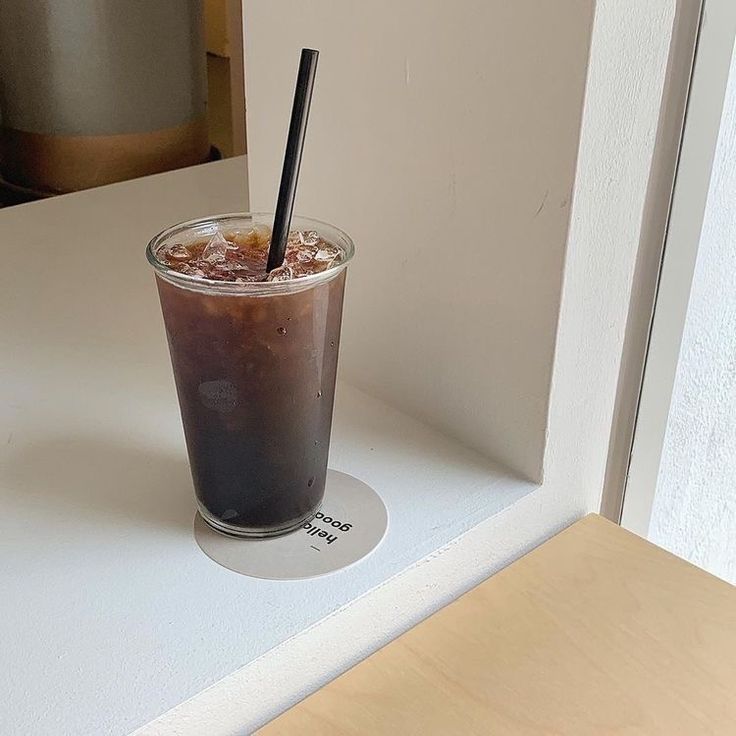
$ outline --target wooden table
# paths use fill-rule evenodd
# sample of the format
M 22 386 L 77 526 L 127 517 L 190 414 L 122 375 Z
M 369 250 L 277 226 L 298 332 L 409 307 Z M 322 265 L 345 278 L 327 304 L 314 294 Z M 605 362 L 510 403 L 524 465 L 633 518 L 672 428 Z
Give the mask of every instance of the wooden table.
M 548 734 L 687 735 L 736 733 L 736 589 L 595 515 L 589 515 L 374 654 L 260 730 L 259 734 L 377 735 L 480 734 L 526 736 Z

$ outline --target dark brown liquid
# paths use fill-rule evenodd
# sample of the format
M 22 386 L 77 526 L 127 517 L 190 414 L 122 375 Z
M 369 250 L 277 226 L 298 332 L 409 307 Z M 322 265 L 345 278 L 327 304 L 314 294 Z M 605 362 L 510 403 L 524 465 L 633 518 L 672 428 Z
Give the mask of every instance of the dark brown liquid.
M 157 280 L 196 493 L 200 502 L 211 515 L 231 526 L 258 532 L 286 528 L 318 509 L 324 493 L 333 406 L 345 274 L 344 270 L 330 280 L 294 293 L 254 296 L 196 292 L 176 286 L 157 276 Z

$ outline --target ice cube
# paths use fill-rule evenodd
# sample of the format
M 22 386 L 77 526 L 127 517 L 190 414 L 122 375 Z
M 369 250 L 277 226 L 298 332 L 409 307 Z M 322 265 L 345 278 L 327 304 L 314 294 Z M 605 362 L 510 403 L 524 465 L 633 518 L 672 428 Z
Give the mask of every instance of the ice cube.
M 243 270 L 250 271 L 248 265 L 242 261 L 233 259 L 234 260 L 226 260 L 219 262 L 213 264 L 213 268 L 218 271 L 224 271 L 222 272 L 232 271 L 234 272 Z
M 274 269 L 269 273 L 267 277 L 267 281 L 271 282 L 272 281 L 287 281 L 293 278 L 293 273 L 291 267 L 287 265 L 283 265 Z
M 315 246 L 304 246 L 299 248 L 296 252 L 296 260 L 303 262 L 308 262 L 314 259 L 318 250 Z
M 320 238 L 319 234 L 315 231 L 305 231 L 307 232 L 301 233 L 302 237 L 302 244 L 307 246 L 318 245 Z
M 212 264 L 221 262 L 225 260 L 227 252 L 231 247 L 230 243 L 226 240 L 222 234 L 218 231 L 209 241 L 203 250 L 201 255 L 201 259 L 206 262 Z
M 331 261 L 336 258 L 339 254 L 339 250 L 334 246 L 327 244 L 323 244 L 317 251 L 314 256 L 314 259 L 318 261 Z
M 191 253 L 183 244 L 179 243 L 170 246 L 164 251 L 164 255 L 167 259 L 181 261 L 191 258 Z

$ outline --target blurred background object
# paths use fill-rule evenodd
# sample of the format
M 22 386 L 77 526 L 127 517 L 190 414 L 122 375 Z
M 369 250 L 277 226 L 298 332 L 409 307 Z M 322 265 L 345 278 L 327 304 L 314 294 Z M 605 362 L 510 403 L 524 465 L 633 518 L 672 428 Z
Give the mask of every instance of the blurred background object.
M 225 158 L 246 153 L 245 126 L 244 70 L 242 5 L 241 0 L 204 0 L 205 33 L 207 54 L 207 66 L 209 97 L 208 112 L 210 140 Z
M 217 131 L 216 142 L 226 155 L 233 155 L 232 94 L 229 60 L 212 57 L 209 73 L 205 37 L 222 53 L 231 53 L 230 36 L 235 35 L 235 45 L 242 45 L 242 36 L 231 31 L 235 23 L 240 24 L 240 2 L 191 0 L 163 0 L 121 3 L 117 0 L 1 0 L 0 5 L 0 112 L 2 116 L 0 167 L 3 179 L 4 201 L 10 203 L 92 187 L 200 163 L 220 157 L 219 148 L 211 148 L 210 126 Z M 208 77 L 216 92 L 208 115 Z M 205 15 L 212 20 L 205 32 Z

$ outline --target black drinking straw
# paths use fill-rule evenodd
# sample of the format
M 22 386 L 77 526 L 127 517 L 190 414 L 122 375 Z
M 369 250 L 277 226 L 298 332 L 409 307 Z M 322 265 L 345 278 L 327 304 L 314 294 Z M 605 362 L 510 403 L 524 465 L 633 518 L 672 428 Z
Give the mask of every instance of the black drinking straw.
M 267 272 L 282 265 L 284 259 L 293 210 L 298 179 L 318 58 L 318 51 L 310 49 L 302 49 L 294 97 L 280 185 L 274 219 L 273 229 L 267 264 Z

